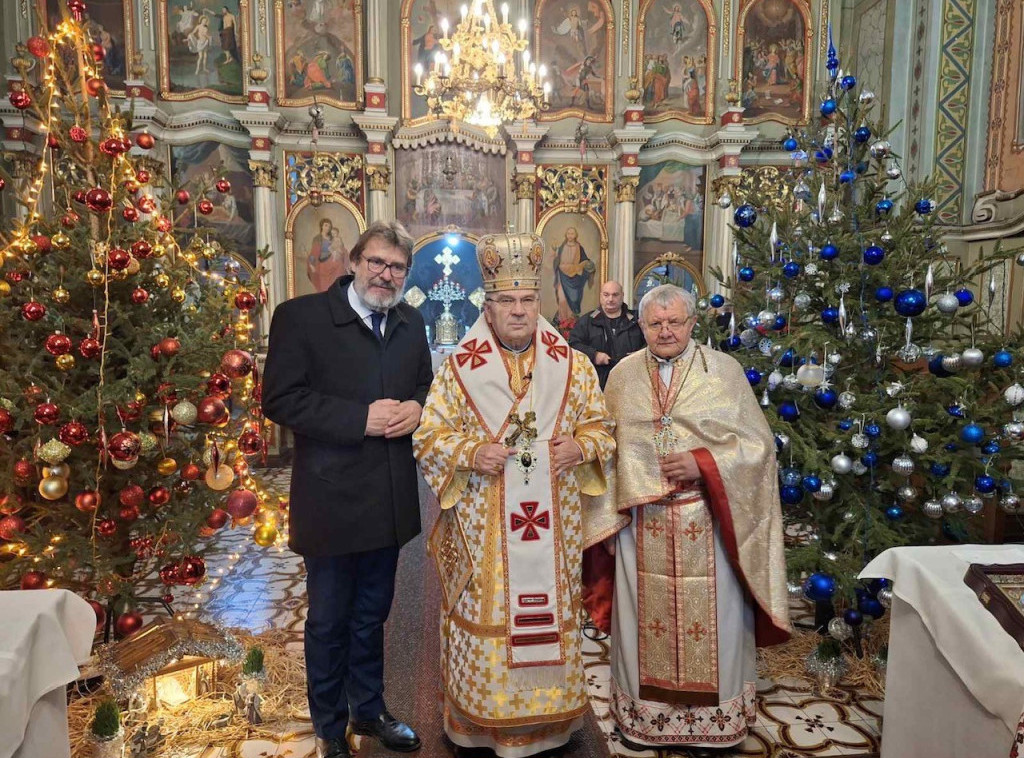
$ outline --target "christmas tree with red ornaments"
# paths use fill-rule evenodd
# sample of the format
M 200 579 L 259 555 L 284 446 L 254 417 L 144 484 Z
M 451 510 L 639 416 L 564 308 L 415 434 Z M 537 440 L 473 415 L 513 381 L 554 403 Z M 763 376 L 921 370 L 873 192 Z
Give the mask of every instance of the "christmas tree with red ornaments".
M 278 503 L 249 470 L 265 458 L 267 426 L 259 412 L 260 379 L 251 331 L 265 301 L 261 268 L 244 282 L 240 265 L 208 229 L 177 225 L 186 214 L 202 220 L 232 189 L 226 179 L 213 180 L 210 187 L 171 187 L 160 162 L 149 156 L 156 138 L 132 126 L 129 106 L 111 101 L 103 81 L 103 48 L 91 41 L 82 21 L 86 9 L 83 0 L 68 0 L 68 17 L 48 33 L 28 39 L 23 56 L 13 59 L 22 79 L 14 82 L 8 100 L 37 128 L 38 140 L 25 146 L 37 159 L 35 174 L 17 183 L 0 175 L 0 191 L 14 199 L 0 227 L 3 270 L 0 285 L 0 588 L 64 587 L 85 596 L 96 610 L 98 629 L 105 621 L 124 637 L 141 627 L 143 605 L 138 588 L 145 577 L 158 573 L 165 590 L 155 599 L 168 606 L 178 594 L 205 581 L 202 546 L 222 527 L 253 525 L 253 540 L 264 547 L 278 541 Z

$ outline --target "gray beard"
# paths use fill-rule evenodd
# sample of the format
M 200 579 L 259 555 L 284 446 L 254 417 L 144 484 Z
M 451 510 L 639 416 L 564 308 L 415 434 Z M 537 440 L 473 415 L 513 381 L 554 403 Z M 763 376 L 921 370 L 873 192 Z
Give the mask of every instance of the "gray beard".
M 366 307 L 372 310 L 380 312 L 385 312 L 399 303 L 402 297 L 403 293 L 401 289 L 396 288 L 393 294 L 389 296 L 380 296 L 369 294 L 369 290 L 363 291 L 353 282 L 356 292 L 360 299 Z

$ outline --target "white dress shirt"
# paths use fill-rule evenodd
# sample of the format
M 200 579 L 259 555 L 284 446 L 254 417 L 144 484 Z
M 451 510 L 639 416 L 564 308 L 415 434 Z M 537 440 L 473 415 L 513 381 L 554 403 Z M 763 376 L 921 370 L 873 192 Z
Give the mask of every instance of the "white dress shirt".
M 355 289 L 354 282 L 351 282 L 348 286 L 348 297 L 350 305 L 359 316 L 367 328 L 373 331 L 371 317 L 374 312 L 363 303 Z M 381 323 L 381 335 L 386 334 L 387 316 L 387 312 L 384 312 L 384 317 Z

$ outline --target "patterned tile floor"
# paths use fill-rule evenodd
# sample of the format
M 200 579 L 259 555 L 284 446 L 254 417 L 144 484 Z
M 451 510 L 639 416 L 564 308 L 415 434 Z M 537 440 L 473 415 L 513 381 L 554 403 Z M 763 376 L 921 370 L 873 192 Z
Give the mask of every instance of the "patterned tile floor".
M 713 752 L 718 757 L 813 758 L 828 756 L 878 756 L 882 702 L 848 688 L 832 693 L 834 697 L 816 695 L 806 680 L 772 681 L 758 681 L 757 724 L 743 743 L 735 748 Z M 260 631 L 271 627 L 294 631 L 297 652 L 301 652 L 302 627 L 305 613 L 303 571 L 300 558 L 290 552 L 255 548 L 246 529 L 223 532 L 208 554 L 208 571 L 213 578 L 223 577 L 211 590 L 202 615 L 226 625 Z M 584 643 L 585 663 L 594 715 L 607 743 L 610 758 L 682 758 L 693 754 L 684 750 L 633 751 L 619 743 L 608 708 L 609 640 L 587 638 Z M 306 714 L 279 741 L 249 740 L 230 745 L 212 746 L 192 758 L 305 758 L 315 755 L 312 730 Z M 794 616 L 797 623 L 809 621 L 810 608 L 795 605 Z M 287 470 L 274 470 L 274 477 L 287 484 Z M 239 557 L 226 575 L 219 572 L 231 563 L 232 554 Z M 403 613 L 403 607 L 395 606 L 390 623 Z M 390 695 L 393 702 L 401 702 L 401 692 Z M 419 540 L 412 547 L 422 549 Z M 440 758 L 434 754 L 422 758 Z

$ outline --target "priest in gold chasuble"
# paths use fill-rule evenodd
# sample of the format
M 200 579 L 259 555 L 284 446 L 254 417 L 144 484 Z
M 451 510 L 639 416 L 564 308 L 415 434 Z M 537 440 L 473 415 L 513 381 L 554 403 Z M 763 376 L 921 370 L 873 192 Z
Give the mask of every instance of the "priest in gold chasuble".
M 727 354 L 699 346 L 689 338 L 695 322 L 694 296 L 673 285 L 661 285 L 643 297 L 639 314 L 649 348 L 625 358 L 611 373 L 605 389 L 607 404 L 616 424 L 617 460 L 605 495 L 594 501 L 586 519 L 587 542 L 614 535 L 588 554 L 588 589 L 592 586 L 589 558 L 602 555 L 614 573 L 614 600 L 589 593 L 586 602 L 595 620 L 611 620 L 611 710 L 626 745 L 724 747 L 742 742 L 755 719 L 755 646 L 775 645 L 789 637 L 781 510 L 778 493 L 774 438 L 739 363 Z
M 588 704 L 581 654 L 581 559 L 584 546 L 581 494 L 600 495 L 615 447 L 613 429 L 593 366 L 585 356 L 573 349 L 539 313 L 544 242 L 533 234 L 483 236 L 476 249 L 487 295 L 482 314 L 435 376 L 414 439 L 414 451 L 423 475 L 440 502 L 442 512 L 427 541 L 442 587 L 441 636 L 445 729 L 452 742 L 463 747 L 487 747 L 508 758 L 531 755 L 563 745 L 580 725 Z

